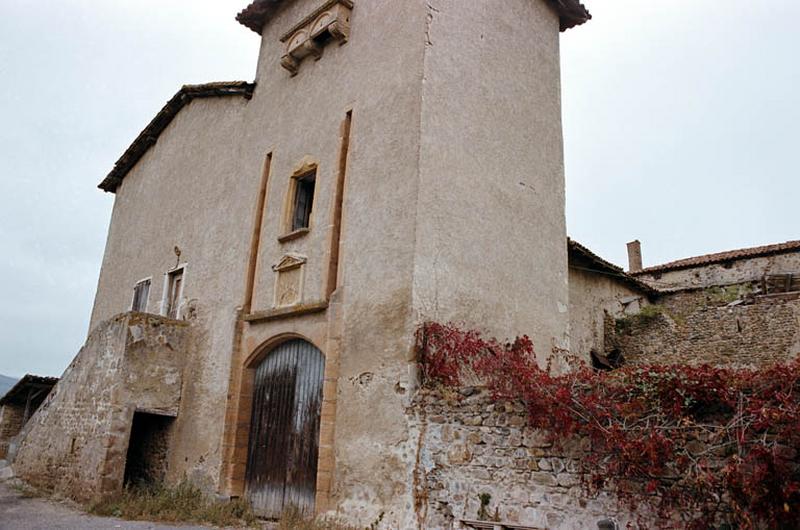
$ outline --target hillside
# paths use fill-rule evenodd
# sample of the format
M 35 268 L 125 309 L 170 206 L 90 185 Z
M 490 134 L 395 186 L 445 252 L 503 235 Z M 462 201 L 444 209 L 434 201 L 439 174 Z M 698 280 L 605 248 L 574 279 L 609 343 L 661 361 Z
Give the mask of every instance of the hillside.
M 2 397 L 6 392 L 12 388 L 18 379 L 7 376 L 0 374 L 0 397 Z

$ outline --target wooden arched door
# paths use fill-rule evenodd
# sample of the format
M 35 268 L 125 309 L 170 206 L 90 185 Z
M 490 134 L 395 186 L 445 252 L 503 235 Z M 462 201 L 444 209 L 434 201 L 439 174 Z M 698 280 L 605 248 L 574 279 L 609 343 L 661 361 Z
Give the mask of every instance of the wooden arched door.
M 281 344 L 269 353 L 256 369 L 246 475 L 246 494 L 257 515 L 272 519 L 278 519 L 286 509 L 293 506 L 308 514 L 313 513 L 315 499 L 321 405 L 325 361 L 322 353 L 313 345 L 303 340 L 296 339 Z

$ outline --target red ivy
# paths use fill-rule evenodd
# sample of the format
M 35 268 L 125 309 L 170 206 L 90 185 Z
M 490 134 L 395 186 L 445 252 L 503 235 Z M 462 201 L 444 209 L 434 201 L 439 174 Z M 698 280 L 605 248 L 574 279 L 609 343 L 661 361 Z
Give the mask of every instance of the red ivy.
M 465 373 L 472 373 L 485 383 L 496 400 L 520 400 L 525 402 L 532 427 L 547 430 L 558 444 L 578 438 L 591 440 L 591 449 L 584 460 L 584 484 L 592 491 L 608 487 L 632 507 L 644 502 L 663 517 L 661 527 L 711 528 L 724 522 L 739 528 L 800 529 L 800 469 L 797 458 L 800 447 L 800 360 L 756 370 L 720 368 L 711 366 L 659 365 L 626 366 L 612 372 L 598 372 L 581 363 L 564 375 L 554 375 L 537 364 L 532 342 L 526 335 L 506 344 L 451 324 L 425 323 L 416 333 L 425 381 L 456 387 Z

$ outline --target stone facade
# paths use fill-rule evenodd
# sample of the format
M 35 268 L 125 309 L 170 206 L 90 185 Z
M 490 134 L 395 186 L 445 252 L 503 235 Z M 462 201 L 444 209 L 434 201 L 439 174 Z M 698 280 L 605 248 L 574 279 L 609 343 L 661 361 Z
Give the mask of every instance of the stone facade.
M 9 449 L 15 445 L 17 437 L 25 425 L 43 403 L 58 380 L 57 378 L 36 376 L 28 373 L 21 379 L 4 395 L 0 399 L 0 460 L 5 459 L 9 453 Z
M 775 362 L 784 362 L 800 355 L 800 300 L 796 297 L 758 297 L 756 303 L 729 306 L 724 298 L 725 291 L 710 289 L 686 291 L 660 296 L 647 313 L 615 320 L 611 315 L 607 317 L 607 333 L 606 352 L 618 349 L 629 363 L 703 364 L 730 366 L 757 366 Z
M 91 501 L 120 490 L 123 484 L 127 453 L 133 416 L 137 411 L 175 417 L 181 402 L 186 352 L 191 350 L 187 324 L 149 315 L 126 314 L 111 319 L 94 330 L 87 342 L 43 404 L 23 430 L 24 435 L 12 459 L 14 470 L 20 478 L 41 489 L 55 492 L 82 501 Z M 173 474 L 172 480 L 180 480 L 180 474 Z
M 584 492 L 581 481 L 581 460 L 589 448 L 588 444 L 574 443 L 558 449 L 552 444 L 547 434 L 527 427 L 527 415 L 522 404 L 492 402 L 487 393 L 476 391 L 464 399 L 445 396 L 436 391 L 422 390 L 409 409 L 410 423 L 418 441 L 418 451 L 414 477 L 415 491 L 415 508 L 420 527 L 429 530 L 463 528 L 462 520 L 493 519 L 535 529 L 592 529 L 602 520 L 616 519 L 622 529 L 634 517 L 620 509 L 613 495 L 604 492 L 590 499 Z M 484 517 L 478 517 L 481 506 L 480 495 L 491 495 Z

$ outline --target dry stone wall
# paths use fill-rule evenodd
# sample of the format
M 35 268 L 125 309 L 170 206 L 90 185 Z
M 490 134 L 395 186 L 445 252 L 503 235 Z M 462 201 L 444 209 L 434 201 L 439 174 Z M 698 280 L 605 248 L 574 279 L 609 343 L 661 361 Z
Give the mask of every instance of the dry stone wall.
M 489 518 L 528 527 L 545 529 L 596 529 L 598 521 L 615 518 L 623 529 L 632 516 L 621 514 L 614 497 L 606 492 L 589 499 L 581 485 L 581 460 L 589 448 L 587 444 L 575 444 L 559 449 L 550 442 L 546 433 L 527 427 L 527 414 L 521 404 L 494 403 L 486 393 L 467 389 L 464 393 L 475 392 L 462 400 L 431 390 L 421 390 L 409 410 L 411 430 L 417 433 L 419 454 L 414 475 L 416 507 L 421 528 L 434 529 L 468 528 L 460 521 L 483 519 L 479 514 L 482 494 L 491 496 L 484 512 Z
M 705 364 L 735 366 L 757 366 L 794 359 L 800 352 L 800 299 L 763 297 L 751 305 L 726 306 L 720 299 L 720 291 L 697 290 L 680 292 L 661 297 L 648 313 L 615 321 L 611 319 L 607 321 L 606 350 L 620 349 L 628 363 Z

